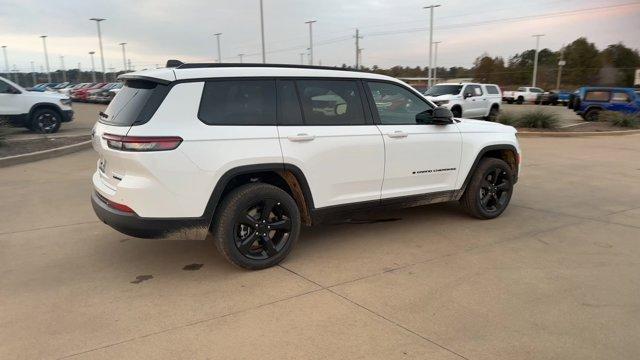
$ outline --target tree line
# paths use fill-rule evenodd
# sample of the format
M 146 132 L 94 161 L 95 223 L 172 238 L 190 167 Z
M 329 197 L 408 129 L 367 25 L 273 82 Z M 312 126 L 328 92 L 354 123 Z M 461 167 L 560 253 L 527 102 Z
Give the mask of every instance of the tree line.
M 546 48 L 540 50 L 538 56 L 538 68 L 537 85 L 547 89 L 555 89 L 558 72 L 558 63 L 561 58 L 565 61 L 562 72 L 561 88 L 570 89 L 580 86 L 588 85 L 615 86 L 633 86 L 636 69 L 640 68 L 640 55 L 637 49 L 629 48 L 622 43 L 612 44 L 601 50 L 585 38 L 581 37 L 557 51 Z M 461 67 L 437 68 L 438 78 L 444 79 L 461 78 L 472 78 L 476 81 L 486 83 L 496 83 L 506 88 L 527 85 L 531 84 L 535 53 L 535 49 L 529 49 L 505 59 L 499 56 L 495 57 L 485 53 L 475 59 L 473 67 L 469 68 Z M 365 67 L 361 70 L 374 72 L 395 77 L 427 77 L 427 67 L 418 67 L 396 66 L 386 69 L 382 69 L 375 65 L 370 68 Z

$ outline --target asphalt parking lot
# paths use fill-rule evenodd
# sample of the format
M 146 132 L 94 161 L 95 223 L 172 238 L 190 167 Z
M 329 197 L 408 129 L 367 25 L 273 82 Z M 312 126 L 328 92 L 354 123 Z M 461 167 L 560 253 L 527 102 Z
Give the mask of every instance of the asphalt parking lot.
M 524 167 L 510 207 L 500 218 L 489 221 L 472 220 L 453 203 L 374 214 L 354 223 L 328 224 L 303 231 L 298 246 L 281 266 L 257 272 L 240 271 L 222 259 L 209 241 L 163 241 L 129 238 L 99 222 L 90 207 L 90 178 L 97 158 L 92 149 L 54 159 L 0 169 L 0 274 L 0 359 L 125 358 L 402 359 L 632 359 L 640 352 L 640 135 L 612 137 L 522 139 Z

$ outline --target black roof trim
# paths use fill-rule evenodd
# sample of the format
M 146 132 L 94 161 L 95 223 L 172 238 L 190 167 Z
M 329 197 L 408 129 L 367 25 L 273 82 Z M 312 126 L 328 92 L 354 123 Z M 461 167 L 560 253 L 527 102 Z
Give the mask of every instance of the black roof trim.
M 308 65 L 286 64 L 253 63 L 186 63 L 177 67 L 177 69 L 211 68 L 245 67 L 247 68 L 254 67 L 279 68 L 294 68 L 307 69 L 330 70 L 350 71 L 357 72 L 362 72 L 359 70 L 339 67 L 323 66 Z

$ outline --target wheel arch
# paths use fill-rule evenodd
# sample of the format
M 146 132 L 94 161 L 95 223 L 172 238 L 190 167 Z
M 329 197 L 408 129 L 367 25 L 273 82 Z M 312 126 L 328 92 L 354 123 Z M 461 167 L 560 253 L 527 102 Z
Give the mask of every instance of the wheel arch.
M 221 201 L 228 193 L 239 186 L 249 183 L 256 182 L 267 183 L 280 188 L 291 195 L 299 208 L 302 220 L 305 225 L 311 225 L 311 211 L 314 207 L 313 200 L 307 180 L 303 172 L 296 166 L 291 164 L 275 163 L 267 163 L 263 164 L 258 164 L 239 166 L 231 169 L 224 173 L 220 178 L 213 189 L 205 209 L 204 215 L 211 224 Z
M 482 148 L 478 153 L 464 180 L 463 184 L 455 195 L 456 198 L 461 197 L 478 167 L 480 162 L 484 158 L 495 158 L 503 160 L 511 167 L 514 175 L 514 183 L 516 183 L 518 179 L 519 162 L 520 162 L 519 154 L 517 149 L 514 145 L 508 144 L 497 144 L 495 145 L 489 145 Z
M 32 105 L 28 113 L 28 120 L 31 121 L 34 113 L 38 110 L 43 109 L 51 109 L 57 112 L 61 117 L 62 115 L 62 109 L 56 104 L 49 102 L 40 102 Z

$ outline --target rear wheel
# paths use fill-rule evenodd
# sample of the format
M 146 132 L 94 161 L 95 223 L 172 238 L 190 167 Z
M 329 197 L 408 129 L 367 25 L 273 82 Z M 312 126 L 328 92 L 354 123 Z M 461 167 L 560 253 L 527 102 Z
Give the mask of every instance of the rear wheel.
M 524 102 L 524 98 L 521 96 L 517 98 L 516 103 L 519 104 L 523 104 Z
M 596 109 L 590 109 L 585 113 L 584 118 L 587 121 L 594 122 L 599 120 L 600 110 Z
M 226 196 L 217 214 L 217 218 L 212 229 L 216 247 L 227 260 L 240 267 L 253 270 L 262 269 L 276 265 L 288 255 L 297 240 L 300 229 L 300 216 L 298 208 L 295 202 L 288 193 L 279 188 L 272 185 L 260 183 L 252 183 L 237 188 Z
M 499 114 L 499 109 L 497 106 L 493 106 L 490 110 L 488 115 L 487 115 L 485 119 L 488 121 L 494 122 L 498 120 L 497 119 Z
M 480 219 L 491 219 L 497 217 L 505 210 L 509 203 L 513 190 L 513 172 L 507 163 L 502 160 L 493 158 L 482 159 L 460 201 L 463 206 L 468 213 L 473 216 Z
M 41 109 L 35 111 L 32 117 L 30 129 L 37 132 L 45 134 L 55 133 L 59 130 L 61 123 L 61 115 L 57 111 L 50 109 Z

